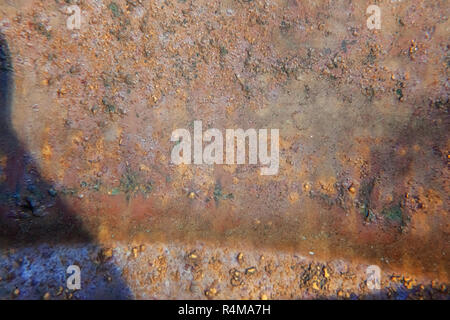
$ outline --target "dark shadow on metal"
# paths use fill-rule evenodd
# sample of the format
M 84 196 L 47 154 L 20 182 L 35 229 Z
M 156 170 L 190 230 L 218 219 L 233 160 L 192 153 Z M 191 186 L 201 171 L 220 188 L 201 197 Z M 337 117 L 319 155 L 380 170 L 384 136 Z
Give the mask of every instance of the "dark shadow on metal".
M 4 36 L 0 32 L 0 246 L 4 248 L 37 248 L 42 244 L 58 245 L 67 244 L 93 243 L 95 246 L 95 240 L 86 230 L 77 214 L 66 205 L 53 188 L 51 184 L 41 177 L 38 167 L 17 136 L 12 124 L 11 117 L 15 85 L 14 80 L 14 69 L 8 44 Z M 112 263 L 92 266 L 79 266 L 83 269 L 94 267 L 106 271 L 114 280 L 113 285 L 109 290 L 107 285 L 90 284 L 90 290 L 85 294 L 81 291 L 74 295 L 79 298 L 112 299 L 127 299 L 133 297 L 126 284 L 122 280 L 119 272 Z M 56 272 L 49 269 L 49 273 Z

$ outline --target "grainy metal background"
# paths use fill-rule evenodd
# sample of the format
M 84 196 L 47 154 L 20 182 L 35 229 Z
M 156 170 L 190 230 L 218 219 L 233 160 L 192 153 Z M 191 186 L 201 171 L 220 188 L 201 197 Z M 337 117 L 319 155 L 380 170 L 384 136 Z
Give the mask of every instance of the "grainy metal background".
M 448 298 L 449 246 L 449 220 L 448 216 L 449 106 L 449 9 L 447 1 L 380 1 L 382 29 L 370 30 L 366 26 L 368 1 L 118 1 L 1 1 L 0 6 L 1 65 L 0 154 L 0 237 L 3 253 L 0 263 L 0 298 L 103 298 L 359 298 Z M 280 170 L 276 176 L 260 176 L 258 165 L 173 165 L 170 161 L 172 131 L 179 128 L 193 129 L 194 120 L 202 120 L 204 128 L 276 128 L 280 130 Z M 84 266 L 86 291 L 65 292 L 65 267 L 76 262 Z M 383 291 L 377 296 L 365 287 L 365 268 L 372 263 L 383 269 Z M 76 3 L 81 9 L 81 30 L 67 30 L 67 5 Z M 242 251 L 245 261 L 236 258 Z

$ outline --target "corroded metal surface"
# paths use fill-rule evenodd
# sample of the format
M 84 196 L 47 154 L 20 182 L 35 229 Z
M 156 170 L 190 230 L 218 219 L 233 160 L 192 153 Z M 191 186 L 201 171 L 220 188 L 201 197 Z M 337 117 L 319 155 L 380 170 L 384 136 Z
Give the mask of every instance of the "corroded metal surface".
M 368 1 L 127 1 L 71 1 L 81 8 L 81 30 L 67 30 L 67 2 L 1 1 L 2 80 L 0 144 L 0 239 L 4 248 L 29 246 L 92 243 L 109 247 L 121 242 L 132 245 L 164 243 L 184 251 L 198 242 L 205 243 L 205 264 L 217 254 L 226 266 L 217 268 L 217 282 L 233 264 L 230 259 L 235 250 L 246 250 L 256 257 L 259 250 L 270 251 L 281 265 L 295 264 L 295 255 L 315 258 L 323 278 L 323 267 L 341 258 L 357 269 L 362 265 L 377 264 L 383 270 L 414 275 L 426 281 L 448 282 L 449 263 L 448 174 L 449 148 L 448 85 L 449 63 L 449 10 L 447 1 L 381 1 L 382 29 L 370 30 L 366 27 Z M 182 127 L 192 132 L 194 120 L 202 120 L 204 128 L 280 129 L 280 162 L 278 175 L 262 176 L 258 165 L 177 165 L 171 164 L 171 132 Z M 137 298 L 189 297 L 189 293 L 177 294 L 170 290 L 153 294 L 141 283 L 124 276 Z M 252 298 L 264 293 L 274 298 L 301 298 L 308 294 L 286 285 L 283 290 L 255 289 Z M 340 288 L 314 291 L 312 282 L 304 284 L 317 297 L 336 295 Z M 281 281 L 301 281 L 301 272 L 284 273 Z M 214 280 L 214 268 L 201 286 L 199 299 Z M 365 296 L 357 280 L 351 290 L 361 297 Z M 169 286 L 177 287 L 177 276 L 168 276 Z M 229 297 L 241 297 L 239 293 L 224 290 Z M 264 273 L 256 273 L 259 283 L 264 283 Z M 126 258 L 117 261 L 123 270 Z M 257 288 L 256 282 L 249 282 L 250 288 Z
M 0 257 L 0 276 L 2 280 L 0 288 L 0 297 L 4 299 L 159 299 L 368 299 L 448 299 L 448 285 L 437 279 L 430 280 L 386 269 L 381 272 L 380 290 L 370 290 L 367 284 L 366 269 L 368 264 L 357 264 L 339 259 L 331 259 L 322 261 L 301 255 L 261 249 L 251 250 L 244 246 L 238 247 L 217 247 L 202 243 L 191 245 L 173 243 L 167 244 L 157 242 L 149 244 L 116 244 L 112 247 L 100 247 L 96 245 L 41 245 L 28 248 L 2 250 Z M 74 263 L 81 267 L 81 290 L 67 290 L 66 283 L 67 275 L 66 270 L 67 266 Z

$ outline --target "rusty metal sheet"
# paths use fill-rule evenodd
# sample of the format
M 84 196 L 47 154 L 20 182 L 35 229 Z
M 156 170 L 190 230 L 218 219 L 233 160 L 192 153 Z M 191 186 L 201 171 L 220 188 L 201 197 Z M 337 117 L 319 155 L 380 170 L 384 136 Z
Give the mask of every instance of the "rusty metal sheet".
M 391 283 L 400 283 L 408 296 L 423 287 L 432 291 L 414 298 L 448 298 L 449 254 L 449 65 L 449 10 L 447 1 L 380 1 L 381 29 L 368 27 L 370 1 L 168 1 L 4 1 L 0 1 L 1 80 L 0 137 L 0 241 L 5 259 L 0 264 L 0 285 L 6 288 L 0 295 L 20 297 L 14 289 L 25 276 L 9 277 L 19 256 L 25 253 L 45 265 L 45 251 L 69 260 L 71 255 L 86 264 L 108 263 L 118 297 L 153 298 L 281 298 L 372 297 L 364 286 L 365 266 L 378 265 L 389 280 L 382 283 L 385 297 L 396 297 Z M 252 164 L 249 138 L 244 164 L 226 163 L 226 131 L 232 129 L 254 130 L 261 137 L 261 129 L 279 130 L 279 138 L 266 140 L 277 144 L 279 161 L 275 174 L 263 175 L 260 155 Z M 214 127 L 223 139 L 223 157 L 213 165 L 195 160 L 195 139 Z M 170 138 L 178 129 L 188 130 L 192 141 L 190 163 L 174 164 L 172 152 L 181 142 Z M 74 297 L 101 298 L 109 284 L 95 277 L 97 291 L 77 291 Z M 347 289 L 338 286 L 348 273 L 356 275 Z M 29 283 L 26 298 L 44 294 Z M 253 258 L 247 264 L 235 260 L 240 251 Z M 149 262 L 157 269 L 149 279 L 143 270 Z M 50 297 L 73 297 L 54 288 Z M 300 267 L 283 272 L 275 270 L 296 264 Z M 71 5 L 79 9 L 80 19 L 75 21 L 76 10 L 67 11 Z M 52 280 L 52 273 L 42 275 L 42 283 Z M 64 278 L 65 270 L 59 269 L 53 277 Z M 253 266 L 257 271 L 250 277 L 245 271 Z M 186 290 L 178 292 L 179 282 L 185 283 Z M 168 281 L 167 289 L 156 285 Z M 199 146 L 204 153 L 208 141 Z M 309 274 L 320 280 L 309 281 Z

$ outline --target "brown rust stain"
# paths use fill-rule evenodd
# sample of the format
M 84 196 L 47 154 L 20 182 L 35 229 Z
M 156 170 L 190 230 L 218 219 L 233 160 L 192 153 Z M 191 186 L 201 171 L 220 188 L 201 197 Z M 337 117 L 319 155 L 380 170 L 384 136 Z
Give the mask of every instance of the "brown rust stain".
M 427 2 L 383 3 L 383 29 L 375 33 L 365 28 L 367 2 L 319 1 L 309 5 L 302 1 L 245 2 L 241 1 L 172 1 L 130 5 L 123 1 L 116 1 L 121 10 L 118 17 L 105 5 L 83 2 L 83 25 L 80 31 L 70 32 L 64 28 L 66 16 L 58 12 L 65 6 L 56 3 L 43 7 L 40 1 L 25 5 L 0 4 L 8 22 L 2 28 L 12 53 L 16 88 L 11 116 L 16 134 L 34 160 L 41 176 L 58 191 L 58 196 L 82 222 L 84 227 L 102 242 L 130 239 L 208 241 L 232 245 L 241 243 L 306 253 L 312 251 L 322 258 L 343 257 L 355 261 L 364 261 L 448 279 L 449 262 L 448 177 L 449 132 L 448 107 L 448 20 L 441 15 L 446 1 Z M 170 163 L 171 132 L 178 128 L 192 129 L 193 120 L 202 120 L 205 127 L 226 128 L 280 128 L 280 170 L 277 176 L 259 176 L 259 167 L 247 165 L 199 166 L 175 166 Z M 23 179 L 12 172 L 26 172 L 19 156 L 10 172 L 2 170 L 4 190 L 12 191 Z M 8 199 L 2 199 L 3 218 L 15 207 Z M 35 25 L 40 23 L 51 34 L 46 38 Z M 48 220 L 57 215 L 59 210 L 50 208 Z

